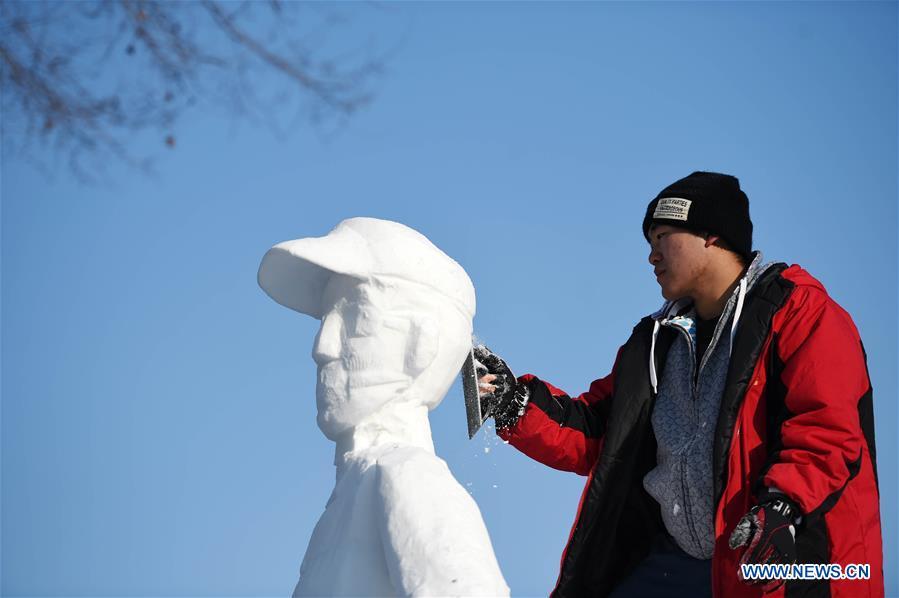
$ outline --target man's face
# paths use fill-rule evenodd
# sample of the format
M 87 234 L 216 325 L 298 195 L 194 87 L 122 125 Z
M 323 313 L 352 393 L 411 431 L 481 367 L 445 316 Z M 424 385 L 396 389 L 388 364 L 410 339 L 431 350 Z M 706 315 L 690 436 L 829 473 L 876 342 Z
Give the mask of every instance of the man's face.
M 419 372 L 409 364 L 415 364 L 415 356 L 408 353 L 421 350 L 416 344 L 418 325 L 415 310 L 401 310 L 395 290 L 386 289 L 342 275 L 332 275 L 323 295 L 324 315 L 313 348 L 313 358 L 318 366 L 316 394 L 319 426 L 328 438 L 335 440 L 338 435 L 354 426 L 392 400 L 402 396 Z
M 668 225 L 658 224 L 652 226 L 649 230 L 650 253 L 648 259 L 653 268 L 663 296 L 666 300 L 675 300 L 685 297 L 695 298 L 695 294 L 707 266 L 708 254 L 706 250 L 706 239 L 688 230 Z

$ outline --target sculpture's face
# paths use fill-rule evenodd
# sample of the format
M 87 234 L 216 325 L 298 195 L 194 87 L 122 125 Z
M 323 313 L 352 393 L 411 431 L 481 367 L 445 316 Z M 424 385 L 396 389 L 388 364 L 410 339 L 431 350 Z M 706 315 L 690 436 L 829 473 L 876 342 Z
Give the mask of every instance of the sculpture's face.
M 403 396 L 418 374 L 427 367 L 436 352 L 437 334 L 427 333 L 431 321 L 416 311 L 414 304 L 398 300 L 397 289 L 375 285 L 342 275 L 333 275 L 326 286 L 323 298 L 324 315 L 313 349 L 313 358 L 318 366 L 316 395 L 318 412 L 317 423 L 327 437 L 334 440 L 343 432 L 354 426 L 389 402 Z

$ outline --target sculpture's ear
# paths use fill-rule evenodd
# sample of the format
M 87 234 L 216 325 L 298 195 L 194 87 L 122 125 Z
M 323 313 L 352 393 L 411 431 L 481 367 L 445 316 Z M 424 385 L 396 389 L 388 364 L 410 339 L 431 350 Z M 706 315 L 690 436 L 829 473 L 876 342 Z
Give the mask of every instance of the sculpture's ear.
M 439 347 L 439 330 L 435 321 L 426 316 L 414 318 L 412 325 L 406 358 L 406 364 L 407 370 L 411 375 L 416 376 L 430 366 L 436 357 Z

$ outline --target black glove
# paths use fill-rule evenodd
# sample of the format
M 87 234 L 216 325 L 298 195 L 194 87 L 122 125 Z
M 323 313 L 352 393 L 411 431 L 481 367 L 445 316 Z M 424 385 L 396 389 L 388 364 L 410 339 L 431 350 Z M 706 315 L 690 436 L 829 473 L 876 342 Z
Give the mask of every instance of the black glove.
M 771 592 L 784 583 L 784 579 L 745 579 L 742 574 L 742 564 L 792 564 L 796 562 L 795 523 L 800 515 L 797 505 L 783 494 L 769 493 L 760 504 L 754 507 L 740 519 L 729 540 L 729 545 L 732 550 L 746 545 L 746 549 L 739 563 L 738 576 L 745 583 L 753 585 L 763 585 L 762 592 Z
M 474 346 L 473 352 L 476 361 L 475 365 L 478 379 L 487 374 L 493 374 L 497 378 L 491 383 L 497 388 L 491 393 L 481 395 L 482 407 L 482 413 L 491 412 L 498 429 L 505 428 L 512 426 L 524 412 L 529 396 L 528 386 L 519 383 L 508 366 L 503 360 L 484 345 Z

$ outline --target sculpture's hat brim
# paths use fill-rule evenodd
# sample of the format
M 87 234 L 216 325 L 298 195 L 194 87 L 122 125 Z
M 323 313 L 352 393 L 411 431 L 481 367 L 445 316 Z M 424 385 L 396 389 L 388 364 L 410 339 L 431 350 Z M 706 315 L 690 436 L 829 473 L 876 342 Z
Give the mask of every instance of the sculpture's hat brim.
M 282 242 L 269 249 L 263 258 L 257 276 L 258 284 L 270 297 L 283 306 L 319 319 L 323 317 L 322 298 L 325 287 L 332 274 L 336 273 L 364 279 L 370 274 L 371 264 L 370 250 L 365 240 L 348 226 L 339 226 L 323 237 L 305 238 Z

